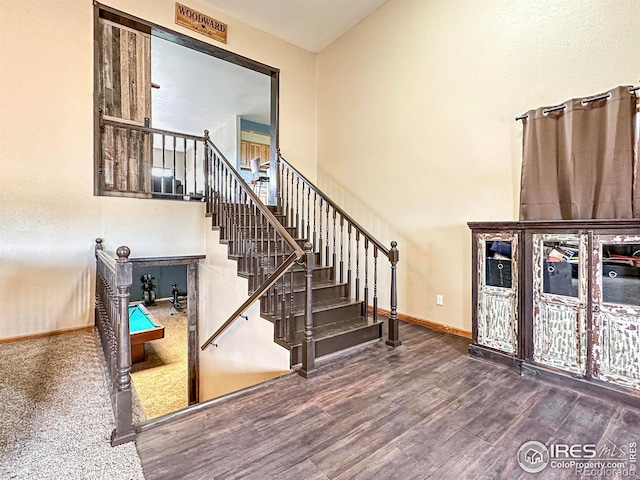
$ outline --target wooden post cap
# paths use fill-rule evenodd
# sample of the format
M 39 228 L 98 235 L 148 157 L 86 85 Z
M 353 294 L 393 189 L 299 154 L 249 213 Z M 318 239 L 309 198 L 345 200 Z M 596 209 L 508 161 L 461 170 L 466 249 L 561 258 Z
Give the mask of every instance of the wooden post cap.
M 392 263 L 397 263 L 399 260 L 399 251 L 397 248 L 397 242 L 392 240 L 391 245 L 391 249 L 389 253 L 389 261 Z
M 118 257 L 118 261 L 123 262 L 127 261 L 128 258 L 131 252 L 128 246 L 121 246 L 116 250 L 116 254 Z

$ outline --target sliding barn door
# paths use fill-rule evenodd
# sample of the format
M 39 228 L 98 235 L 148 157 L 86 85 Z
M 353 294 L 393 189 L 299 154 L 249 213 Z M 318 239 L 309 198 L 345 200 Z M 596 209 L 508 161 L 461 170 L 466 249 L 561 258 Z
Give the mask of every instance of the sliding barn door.
M 104 118 L 121 122 L 136 126 L 145 126 L 151 116 L 151 40 L 149 34 L 134 30 L 100 18 L 98 87 L 99 107 Z M 101 134 L 101 158 L 102 188 L 103 192 L 151 193 L 152 135 L 128 128 L 122 128 L 106 125 Z

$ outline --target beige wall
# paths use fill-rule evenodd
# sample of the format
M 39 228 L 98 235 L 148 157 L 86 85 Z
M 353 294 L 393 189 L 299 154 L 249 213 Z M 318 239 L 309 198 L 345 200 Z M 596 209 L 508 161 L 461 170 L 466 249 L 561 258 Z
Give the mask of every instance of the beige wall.
M 237 165 L 239 154 L 239 146 L 240 116 L 235 116 L 231 118 L 216 130 L 210 133 L 210 137 L 213 143 L 218 147 L 220 151 L 233 166 Z
M 93 6 L 90 0 L 26 0 L 18 2 L 1 1 L 0 10 L 0 136 L 0 278 L 0 339 L 92 324 L 93 246 L 95 237 L 103 237 L 108 249 L 114 250 L 120 243 L 130 246 L 134 256 L 186 255 L 205 253 L 205 220 L 203 204 L 93 197 Z M 307 174 L 314 175 L 316 166 L 315 63 L 314 55 L 193 2 L 189 5 L 229 23 L 229 49 L 281 69 L 281 139 L 283 150 Z M 174 2 L 167 0 L 112 0 L 105 3 L 132 14 L 206 41 L 204 37 L 174 25 Z
M 517 215 L 521 153 L 521 124 L 513 118 L 533 107 L 557 104 L 569 98 L 594 94 L 621 84 L 637 84 L 639 76 L 640 4 L 637 0 L 538 0 L 393 0 L 318 55 L 318 176 L 320 185 L 384 241 L 398 240 L 401 253 L 399 268 L 399 312 L 466 330 L 471 330 L 471 238 L 466 221 L 515 219 Z M 436 294 L 444 294 L 444 306 L 436 306 Z
M 205 401 L 289 373 L 289 351 L 274 342 L 274 324 L 260 317 L 259 301 L 246 312 L 248 319 L 238 318 L 216 341 L 217 346 L 212 345 L 199 352 L 200 401 Z M 219 243 L 219 232 L 208 228 L 206 246 L 206 260 L 200 265 L 200 281 L 211 286 L 201 292 L 200 302 L 199 343 L 203 344 L 229 317 L 248 297 L 248 280 L 237 276 L 237 262 L 228 260 L 228 245 Z

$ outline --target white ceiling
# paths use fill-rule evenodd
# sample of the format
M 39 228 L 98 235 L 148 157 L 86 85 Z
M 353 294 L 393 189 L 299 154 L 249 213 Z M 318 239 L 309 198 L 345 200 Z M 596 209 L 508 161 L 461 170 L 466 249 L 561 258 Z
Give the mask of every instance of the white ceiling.
M 152 36 L 151 56 L 152 70 L 151 82 L 160 85 L 160 89 L 152 89 L 152 127 L 201 136 L 206 128 L 212 132 L 238 114 L 243 118 L 267 125 L 270 124 L 270 77 L 256 72 L 156 37 Z
M 312 52 L 319 52 L 390 0 L 202 0 L 202 2 L 243 22 L 270 33 L 279 38 Z M 228 35 L 234 35 L 231 28 Z

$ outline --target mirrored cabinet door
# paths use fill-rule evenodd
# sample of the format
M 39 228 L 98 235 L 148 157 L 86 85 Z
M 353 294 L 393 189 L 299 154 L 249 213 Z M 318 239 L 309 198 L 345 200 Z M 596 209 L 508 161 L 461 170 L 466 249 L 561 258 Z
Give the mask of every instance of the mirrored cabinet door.
M 480 233 L 476 235 L 478 262 L 477 343 L 481 345 L 514 355 L 518 352 L 517 301 L 518 277 L 518 248 L 517 235 L 509 233 Z
M 588 288 L 587 259 L 587 235 L 567 234 L 533 234 L 533 361 L 576 374 L 586 375 L 586 311 Z
M 593 270 L 593 344 L 592 351 L 593 377 L 605 381 L 614 383 L 626 387 L 640 390 L 640 235 L 595 235 L 593 249 L 594 266 Z

